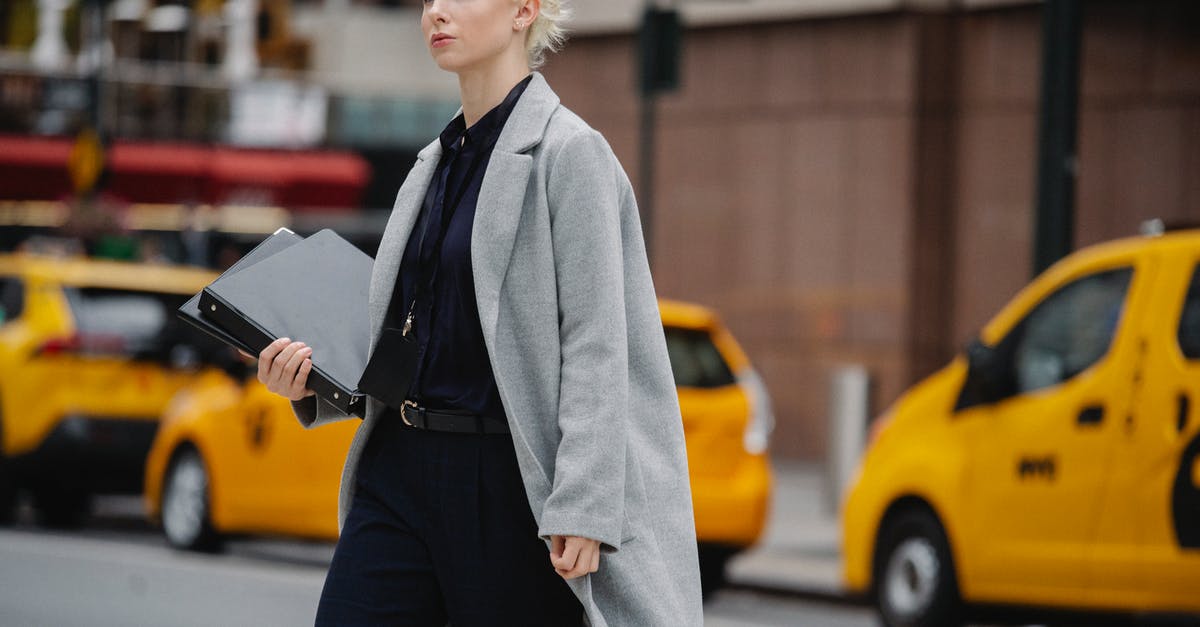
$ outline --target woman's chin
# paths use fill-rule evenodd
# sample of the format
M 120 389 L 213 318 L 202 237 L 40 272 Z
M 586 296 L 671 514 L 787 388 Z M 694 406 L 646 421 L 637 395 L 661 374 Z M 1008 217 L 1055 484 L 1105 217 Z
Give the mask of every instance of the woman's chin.
M 433 59 L 439 68 L 444 71 L 456 73 L 461 71 L 466 68 L 469 64 L 465 63 L 460 59 L 456 58 L 457 55 L 441 53 L 433 55 Z

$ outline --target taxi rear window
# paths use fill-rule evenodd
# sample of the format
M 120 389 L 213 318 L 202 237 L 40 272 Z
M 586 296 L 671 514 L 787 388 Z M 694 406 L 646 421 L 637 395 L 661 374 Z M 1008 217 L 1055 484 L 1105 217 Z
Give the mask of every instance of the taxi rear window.
M 0 277 L 0 326 L 19 317 L 23 311 L 24 301 L 24 288 L 22 283 L 17 277 Z
M 1178 343 L 1185 357 L 1189 359 L 1200 359 L 1200 266 L 1196 267 L 1192 277 L 1181 316 L 1178 332 Z
M 66 291 L 78 332 L 85 337 L 117 339 L 120 346 L 119 351 L 132 356 L 150 357 L 169 348 L 181 339 L 182 326 L 173 312 L 190 297 L 183 295 L 146 291 L 84 287 L 86 288 L 70 288 Z
M 667 347 L 676 385 L 680 387 L 713 388 L 734 384 L 736 379 L 707 331 L 667 326 L 664 328 Z

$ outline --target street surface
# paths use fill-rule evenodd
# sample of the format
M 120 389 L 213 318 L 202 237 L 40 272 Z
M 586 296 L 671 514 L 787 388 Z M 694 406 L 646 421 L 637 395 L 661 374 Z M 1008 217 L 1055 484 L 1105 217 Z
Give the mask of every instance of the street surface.
M 103 499 L 98 517 L 87 529 L 71 532 L 42 530 L 26 521 L 0 533 L 0 625 L 29 627 L 244 626 L 257 627 L 311 625 L 333 545 L 322 543 L 259 539 L 234 541 L 219 555 L 190 554 L 169 549 L 157 531 L 138 519 L 138 499 Z M 718 627 L 752 627 L 812 625 L 826 627 L 868 627 L 876 625 L 868 609 L 763 594 L 742 590 L 721 592 L 706 608 L 706 624 Z
M 33 526 L 31 512 L 25 508 L 16 527 L 0 530 L 0 626 L 41 627 L 212 627 L 258 627 L 311 625 L 333 547 L 331 543 L 259 538 L 229 541 L 225 551 L 215 556 L 170 550 L 159 532 L 142 519 L 138 497 L 111 497 L 98 500 L 96 517 L 85 529 L 74 531 L 46 530 Z M 706 606 L 706 625 L 713 627 L 871 627 L 878 625 L 871 609 L 821 597 L 774 593 L 745 584 L 719 592 Z M 1084 622 L 1062 622 L 1055 625 L 1097 625 L 1091 618 Z M 1172 627 L 1191 622 L 1163 622 Z

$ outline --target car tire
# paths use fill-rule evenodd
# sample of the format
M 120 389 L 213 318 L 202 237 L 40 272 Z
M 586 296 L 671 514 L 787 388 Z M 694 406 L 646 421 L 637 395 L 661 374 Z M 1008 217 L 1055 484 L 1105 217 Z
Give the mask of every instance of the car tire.
M 2 452 L 0 452 L 0 526 L 10 526 L 15 523 L 18 503 L 18 492 L 17 485 L 7 461 Z
M 702 598 L 706 600 L 710 599 L 712 595 L 727 583 L 726 569 L 729 559 L 736 553 L 737 549 L 722 545 L 705 543 L 699 543 L 698 551 Z
M 3 434 L 4 430 L 3 421 L 3 413 L 0 411 L 0 526 L 11 526 L 16 520 L 19 494 L 17 481 L 9 461 L 3 448 Z
M 876 547 L 872 593 L 874 602 L 885 627 L 949 627 L 962 625 L 962 605 L 957 585 L 955 568 L 945 532 L 935 516 L 925 509 L 911 509 L 886 518 Z
M 47 528 L 72 529 L 82 527 L 90 516 L 92 507 L 92 495 L 86 486 L 79 484 L 78 480 L 60 477 L 47 477 L 31 486 L 36 523 Z
M 189 446 L 178 450 L 173 457 L 163 478 L 161 506 L 161 521 L 164 534 L 168 543 L 178 549 L 206 552 L 214 552 L 220 549 L 221 539 L 211 524 L 209 477 L 206 466 L 198 451 Z

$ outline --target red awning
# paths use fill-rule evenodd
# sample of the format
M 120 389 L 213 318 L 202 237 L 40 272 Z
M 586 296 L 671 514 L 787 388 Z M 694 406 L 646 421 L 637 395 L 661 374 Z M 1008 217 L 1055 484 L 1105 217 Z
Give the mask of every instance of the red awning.
M 357 208 L 369 176 L 369 166 L 363 158 L 351 152 L 328 151 L 251 150 L 177 143 L 119 142 L 111 146 L 107 154 L 109 173 L 107 191 L 131 202 L 269 205 L 301 210 L 311 208 Z M 70 196 L 71 189 L 66 166 L 72 143 L 70 139 L 15 136 L 0 136 L 0 200 L 50 200 Z

